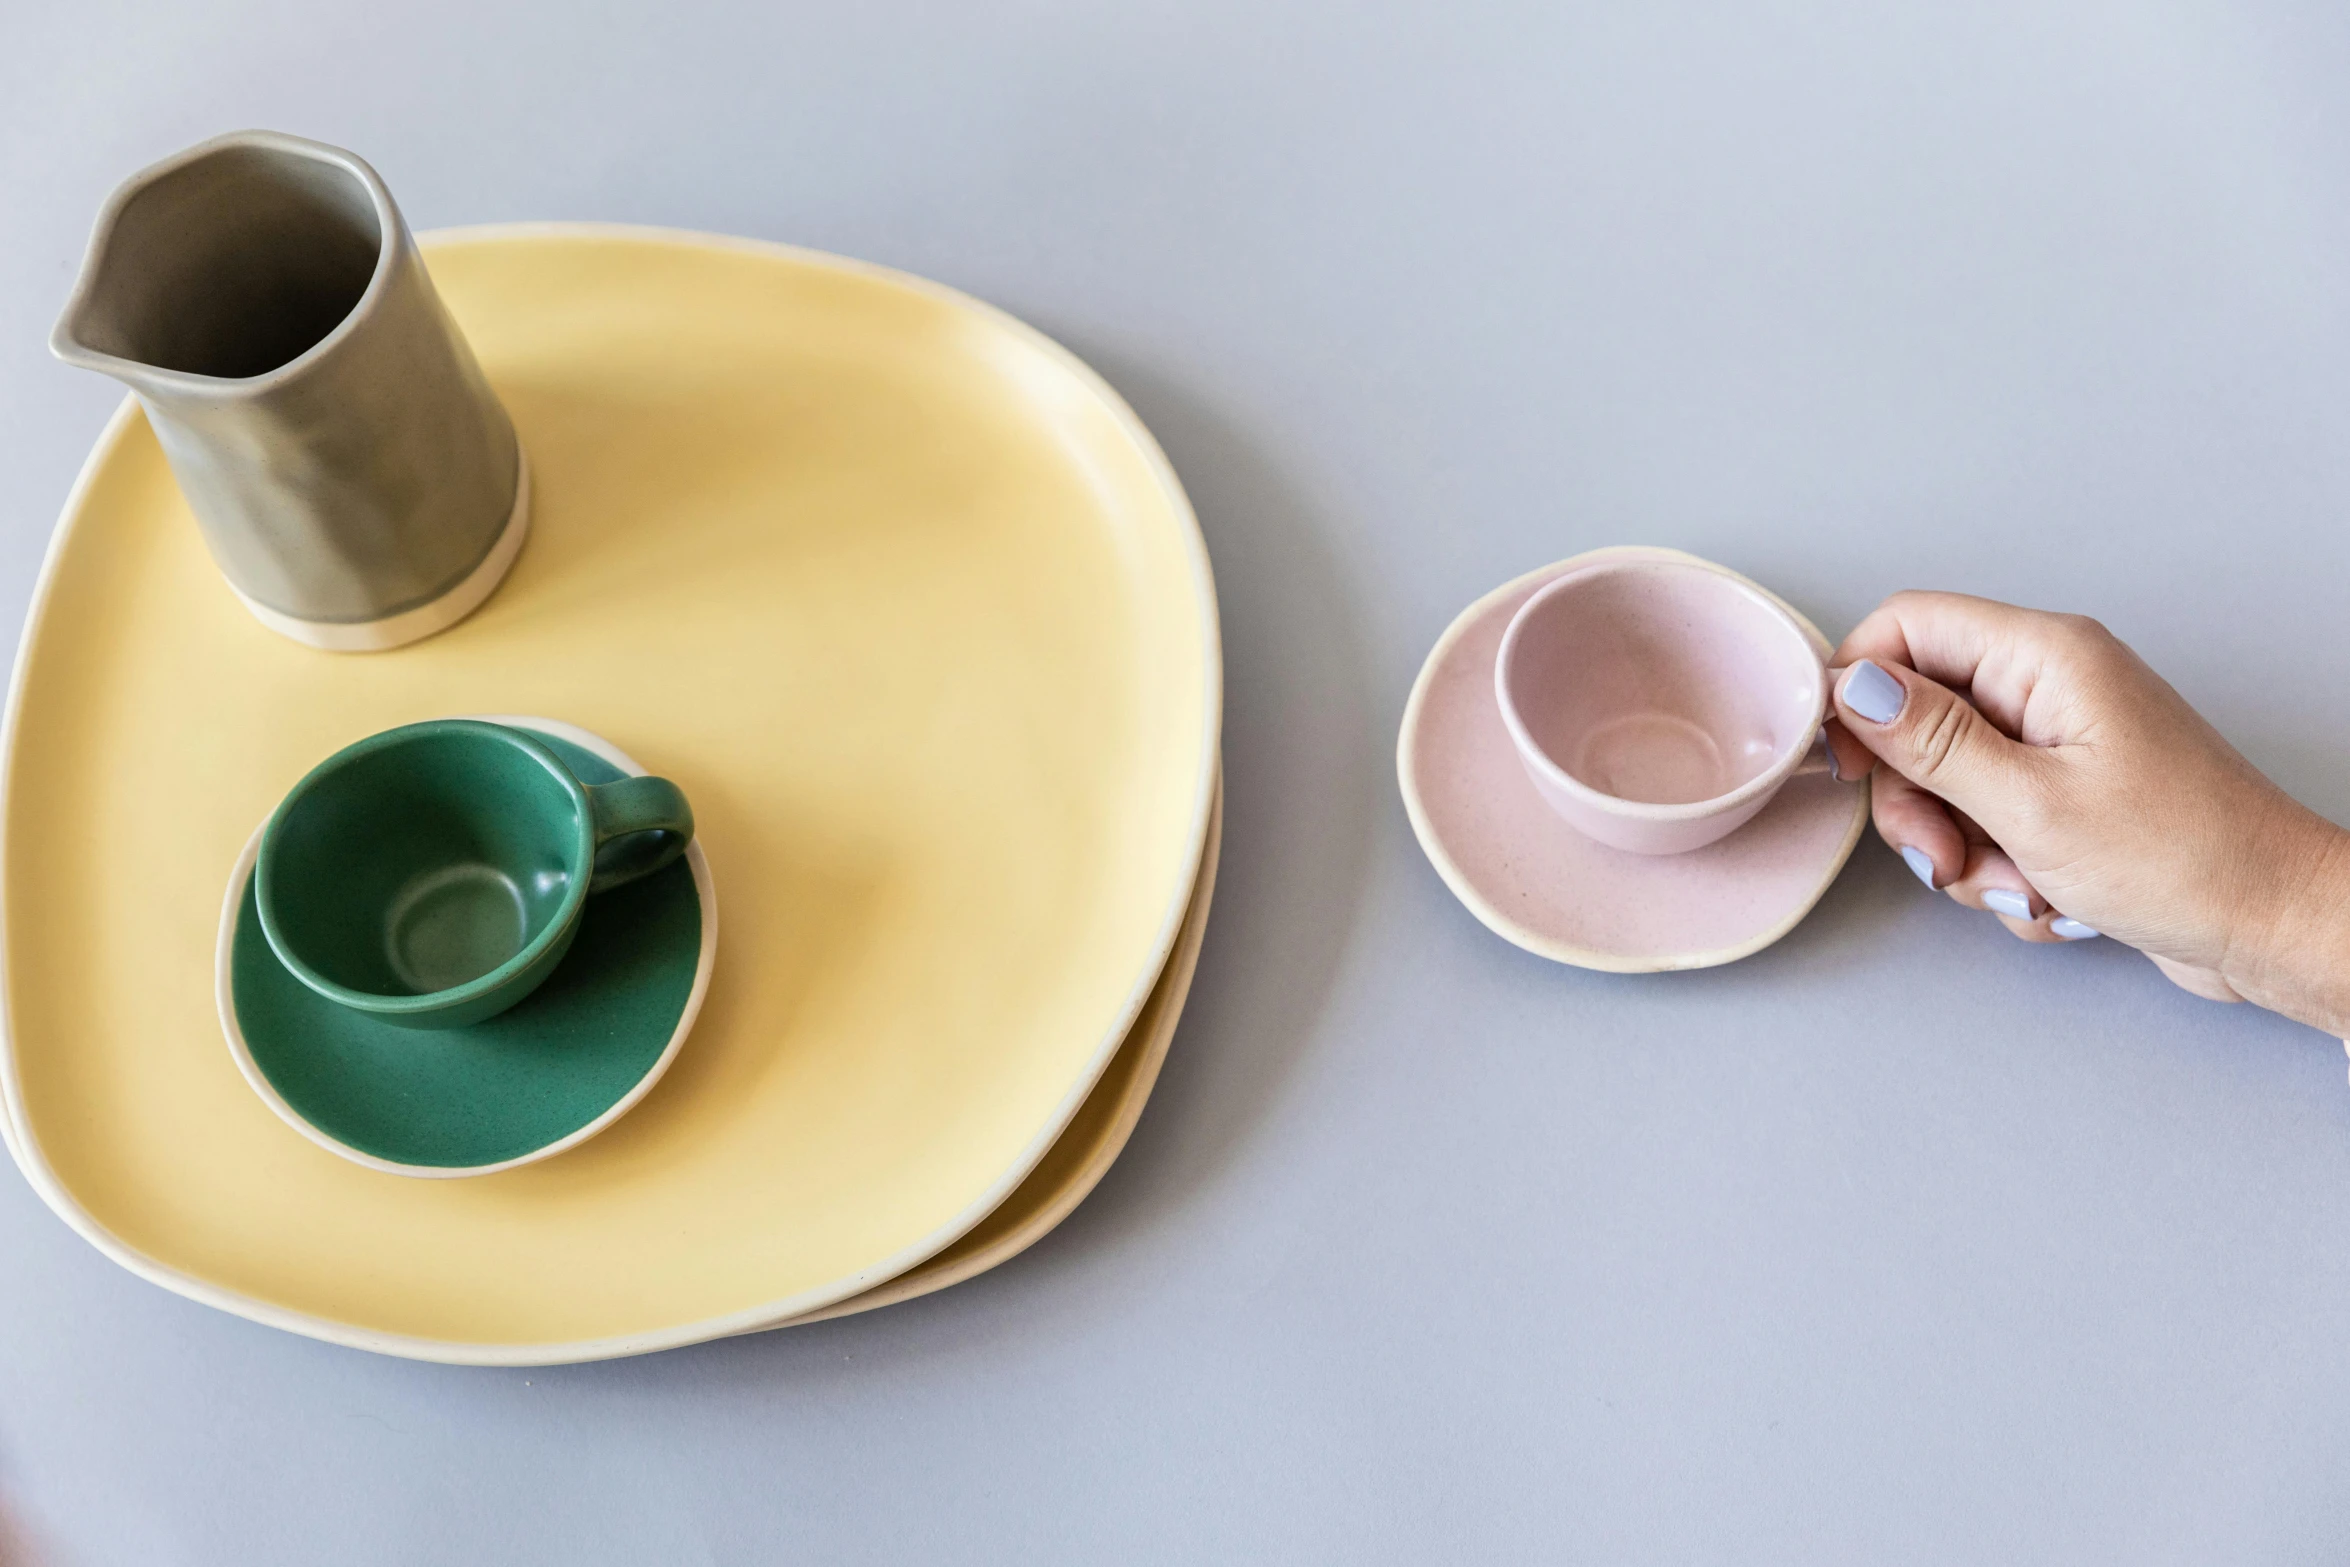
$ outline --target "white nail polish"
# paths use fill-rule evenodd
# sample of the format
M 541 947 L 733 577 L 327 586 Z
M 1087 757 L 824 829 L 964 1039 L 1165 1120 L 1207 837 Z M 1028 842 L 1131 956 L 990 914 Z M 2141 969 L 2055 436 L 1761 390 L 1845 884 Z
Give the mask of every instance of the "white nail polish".
M 2052 921 L 2050 927 L 2052 933 L 2067 941 L 2073 941 L 2098 938 L 2102 933 L 2086 923 L 2068 916 L 2059 916 Z
M 2007 889 L 1992 889 L 1982 893 L 1982 900 L 1987 908 L 1997 913 L 2020 920 L 2032 919 L 2029 894 Z
M 1898 852 L 1909 868 L 1930 891 L 1936 888 L 1936 875 L 1934 863 L 1929 855 L 1915 846 L 1903 845 Z

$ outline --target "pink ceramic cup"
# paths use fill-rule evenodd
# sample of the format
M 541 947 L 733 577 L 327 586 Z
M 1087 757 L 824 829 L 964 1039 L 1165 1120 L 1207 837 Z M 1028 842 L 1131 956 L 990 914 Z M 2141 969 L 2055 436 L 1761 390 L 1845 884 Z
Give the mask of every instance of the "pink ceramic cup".
M 1596 563 L 1550 582 L 1527 599 L 1508 625 L 1496 657 L 1495 682 L 1501 716 L 1538 793 L 1571 826 L 1600 843 L 1647 856 L 1681 853 L 1711 844 L 1754 818 L 1791 776 L 1827 766 L 1813 751 L 1827 707 L 1825 666 L 1805 630 L 1786 609 L 1734 575 L 1693 562 L 1628 560 Z

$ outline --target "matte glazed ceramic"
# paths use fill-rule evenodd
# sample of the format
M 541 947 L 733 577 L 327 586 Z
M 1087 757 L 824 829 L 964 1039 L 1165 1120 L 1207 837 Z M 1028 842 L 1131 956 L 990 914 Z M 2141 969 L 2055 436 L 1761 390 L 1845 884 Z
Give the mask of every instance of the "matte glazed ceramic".
M 485 1022 L 424 1037 L 385 1019 L 326 1000 L 291 975 L 262 935 L 253 873 L 264 835 L 258 830 L 231 875 L 216 958 L 216 991 L 221 1023 L 237 1067 L 272 1110 L 311 1141 L 357 1163 L 394 1174 L 442 1177 L 486 1175 L 553 1156 L 599 1133 L 637 1103 L 667 1069 L 692 1027 L 710 978 L 716 943 L 715 907 L 707 861 L 699 851 L 586 904 L 569 956 L 528 1000 Z M 644 774 L 642 768 L 598 737 L 543 719 L 502 719 L 499 723 L 534 730 L 569 771 L 592 787 Z
M 123 380 L 140 400 L 218 565 L 236 592 L 270 628 L 315 646 L 344 650 L 386 649 L 445 628 L 480 605 L 513 561 L 527 529 L 529 481 L 513 427 L 439 298 L 388 189 L 369 166 L 348 151 L 258 130 L 215 138 L 133 175 L 101 209 L 80 279 L 51 338 L 58 358 Z
M 281 1327 L 380 1351 L 457 1362 L 530 1364 L 638 1353 L 788 1319 L 872 1288 L 956 1242 L 1024 1181 L 1079 1110 L 1156 984 L 1190 903 L 1213 796 L 1221 694 L 1214 593 L 1198 531 L 1172 472 L 1134 415 L 1085 366 L 1031 330 L 959 294 L 891 272 L 779 247 L 643 230 L 549 226 L 426 240 L 436 282 L 514 416 L 540 479 L 532 545 L 480 614 L 392 659 L 323 659 L 262 631 L 225 595 L 135 404 L 102 437 L 52 544 L 15 670 L 0 835 L 8 1020 L 0 1083 L 18 1159 L 46 1202 L 112 1259 L 191 1297 Z M 727 869 L 727 950 L 689 1048 L 645 1105 L 563 1158 L 456 1184 L 390 1179 L 287 1136 L 219 1047 L 210 958 L 225 873 L 292 777 L 353 737 L 440 713 L 518 709 L 559 712 L 644 749 L 692 787 L 698 838 Z
M 405 1028 L 450 1029 L 477 1024 L 517 1004 L 547 980 L 572 946 L 589 898 L 659 870 L 683 853 L 694 827 L 683 792 L 666 779 L 599 770 L 601 781 L 584 780 L 549 744 L 519 729 L 470 720 L 440 720 L 398 727 L 353 743 L 313 768 L 281 802 L 262 831 L 253 888 L 259 926 L 286 972 L 326 1001 Z
M 1203 939 L 1220 853 L 1223 795 L 1220 784 L 1193 901 L 1168 964 L 1125 1041 L 1079 1111 L 1034 1170 L 1009 1197 L 956 1243 L 880 1286 L 776 1326 L 794 1326 L 858 1313 L 924 1296 L 979 1275 L 1015 1257 L 1048 1234 L 1090 1194 L 1126 1146 L 1157 1079 L 1189 993 Z
M 1680 854 L 1720 840 L 1755 817 L 1803 763 L 1821 727 L 1828 695 L 1822 656 L 1791 612 L 1729 571 L 1691 560 L 1605 559 L 1559 575 L 1529 596 L 1510 619 L 1495 658 L 1494 683 L 1498 710 L 1535 790 L 1572 827 L 1603 844 L 1638 854 Z
M 1439 640 L 1415 682 L 1398 739 L 1398 774 L 1411 823 L 1425 852 L 1452 891 L 1487 926 L 1522 948 L 1579 967 L 1624 972 L 1688 969 L 1726 963 L 1758 951 L 1786 934 L 1819 899 L 1851 853 L 1868 815 L 1868 786 L 1839 784 L 1823 772 L 1795 777 L 1742 829 L 1710 845 L 1674 856 L 1637 855 L 1603 845 L 1568 825 L 1538 794 L 1501 717 L 1492 671 L 1503 635 L 1517 609 L 1545 584 L 1581 566 L 1635 560 L 1706 564 L 1677 551 L 1641 548 L 1597 551 L 1541 569 L 1498 589 L 1463 612 Z M 1830 647 L 1810 623 L 1789 609 L 1820 658 Z

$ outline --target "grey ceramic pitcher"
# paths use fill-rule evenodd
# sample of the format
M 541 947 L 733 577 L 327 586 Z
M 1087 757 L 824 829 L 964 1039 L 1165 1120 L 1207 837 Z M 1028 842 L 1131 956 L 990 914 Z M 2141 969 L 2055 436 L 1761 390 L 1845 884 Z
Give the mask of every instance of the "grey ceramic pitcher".
M 51 339 L 57 357 L 123 380 L 138 397 L 222 572 L 250 609 L 270 627 L 314 646 L 354 651 L 394 647 L 451 626 L 487 599 L 519 551 L 528 521 L 528 471 L 511 424 L 430 282 L 402 217 L 377 173 L 352 153 L 283 134 L 245 131 L 213 139 L 132 176 L 101 209 L 81 276 Z

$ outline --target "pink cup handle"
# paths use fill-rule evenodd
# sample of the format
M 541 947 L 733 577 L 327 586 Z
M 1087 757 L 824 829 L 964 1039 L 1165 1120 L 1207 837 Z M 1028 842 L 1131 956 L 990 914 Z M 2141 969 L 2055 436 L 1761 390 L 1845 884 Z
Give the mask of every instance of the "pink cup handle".
M 1824 773 L 1833 775 L 1823 733 L 1814 740 L 1811 750 L 1788 776 L 1792 778 Z

